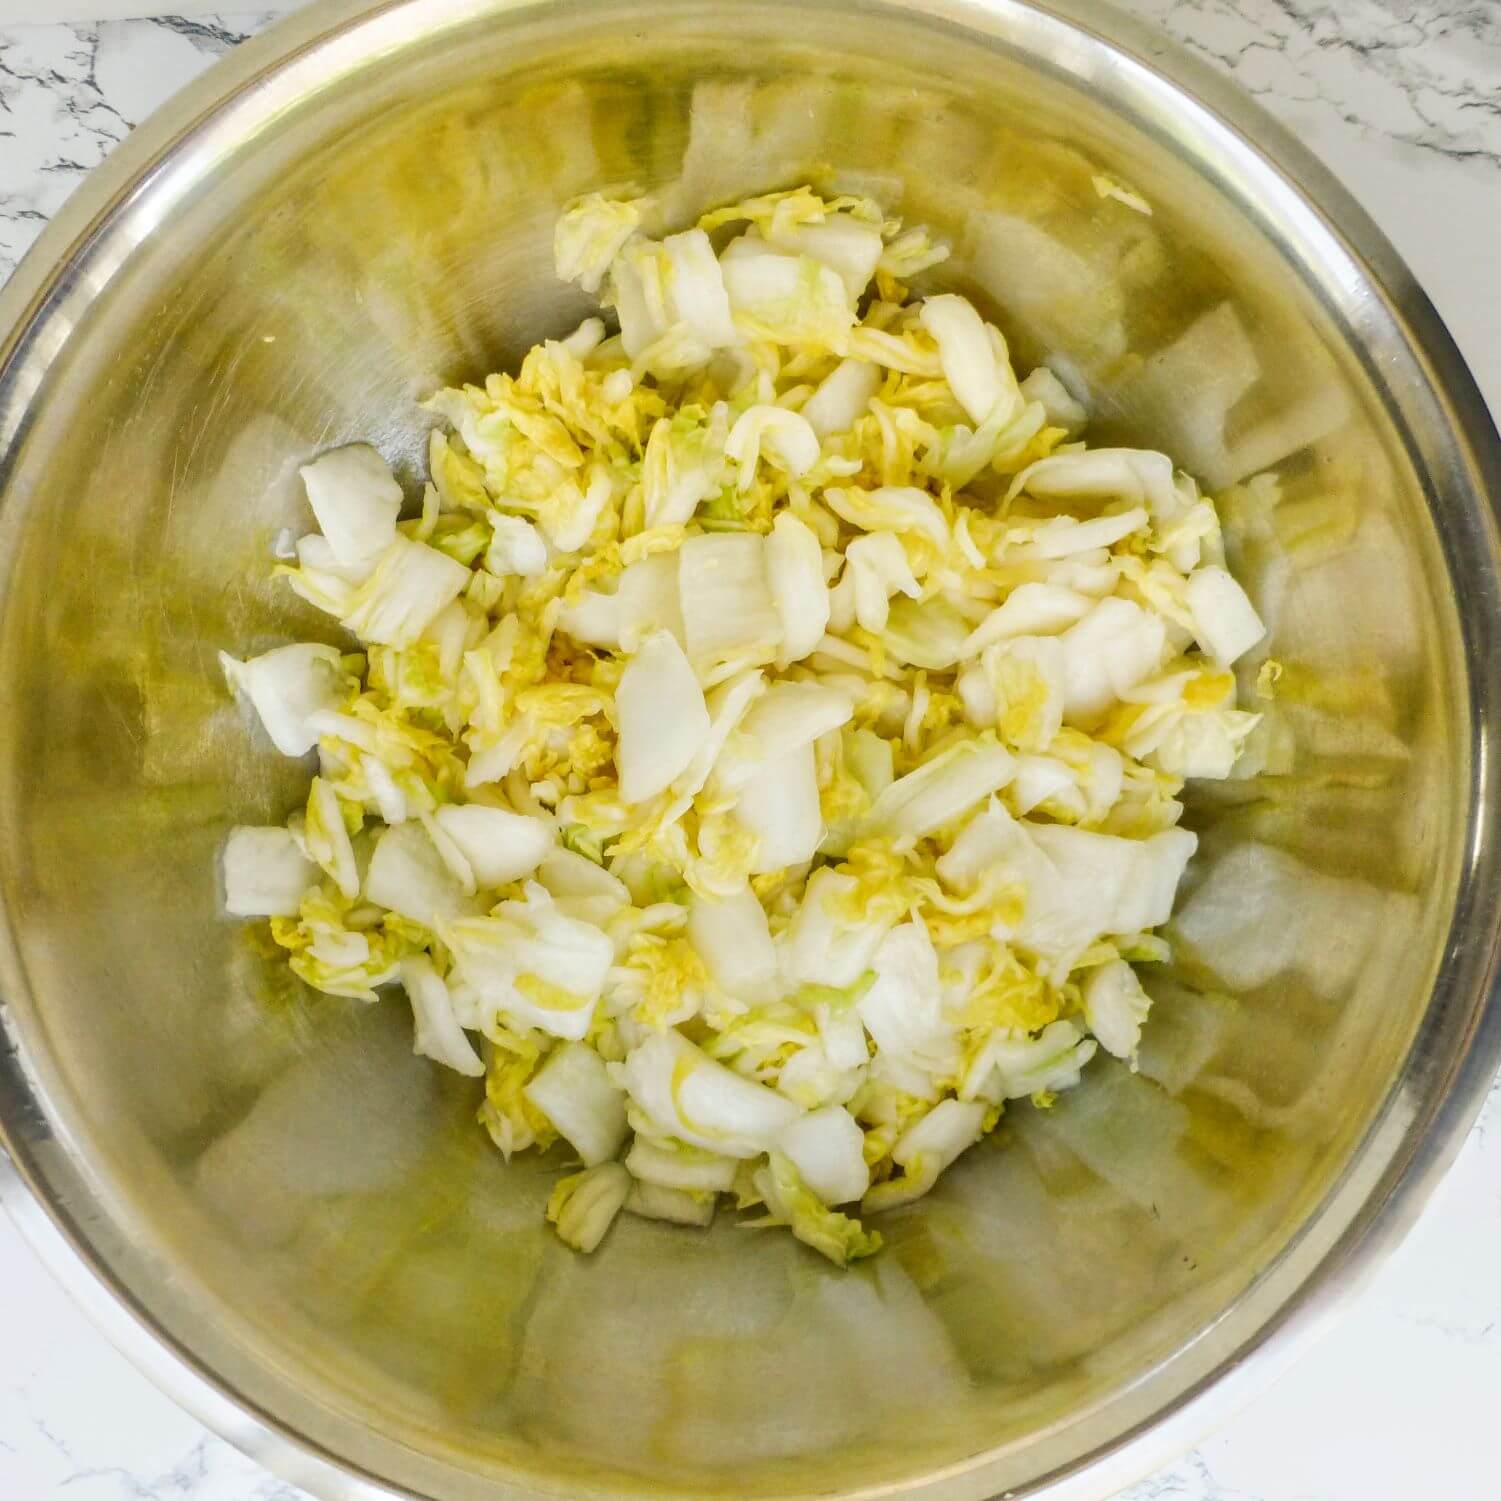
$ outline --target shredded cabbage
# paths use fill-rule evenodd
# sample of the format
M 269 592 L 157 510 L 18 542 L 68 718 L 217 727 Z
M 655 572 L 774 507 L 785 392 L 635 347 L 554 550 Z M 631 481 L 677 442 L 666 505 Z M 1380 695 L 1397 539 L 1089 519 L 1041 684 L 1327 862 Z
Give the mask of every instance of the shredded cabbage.
M 770 1149 L 781 1131 L 802 1113 L 791 1101 L 717 1063 L 676 1030 L 653 1033 L 628 1054 L 624 1062 L 613 1066 L 613 1073 L 658 1134 L 670 1135 L 688 1144 L 732 1158 L 753 1158 Z
M 471 911 L 473 904 L 460 881 L 428 833 L 419 822 L 409 821 L 388 827 L 376 838 L 362 888 L 365 900 L 429 929 Z
M 554 848 L 558 836 L 548 820 L 478 803 L 442 805 L 433 816 L 440 833 L 449 839 L 479 887 L 495 889 L 532 874 Z
M 693 897 L 686 931 L 715 984 L 730 997 L 751 1003 L 772 998 L 779 984 L 777 959 L 766 911 L 748 883 L 728 898 Z
M 506 1018 L 561 1038 L 579 1040 L 588 1034 L 599 995 L 614 957 L 611 940 L 595 925 L 563 913 L 546 888 L 529 882 L 524 899 L 501 901 L 488 916 L 461 918 L 439 926 L 438 935 L 452 956 L 458 973 L 487 1007 Z
M 557 274 L 600 299 L 599 315 L 529 351 L 515 372 L 435 393 L 420 509 L 373 447 L 356 443 L 316 456 L 301 469 L 315 530 L 279 570 L 298 594 L 353 632 L 359 651 L 301 642 L 220 663 L 280 754 L 318 757 L 305 803 L 282 827 L 235 827 L 222 850 L 226 911 L 268 923 L 294 974 L 319 991 L 369 1002 L 399 982 L 412 1004 L 417 1052 L 484 1085 L 477 1115 L 502 1154 L 557 1148 L 585 1169 L 558 1181 L 546 1213 L 568 1245 L 592 1251 L 619 1214 L 707 1227 L 725 1193 L 842 1266 L 880 1243 L 839 1205 L 874 1213 L 919 1199 L 1018 1100 L 1047 1106 L 1103 1049 L 1134 1068 L 1151 1003 L 1135 967 L 1169 957 L 1164 925 L 1197 840 L 1178 826 L 1184 778 L 1225 778 L 1266 751 L 1230 668 L 1265 686 L 1277 676 L 1257 607 L 1227 567 L 1217 503 L 1163 453 L 1085 445 L 1088 412 L 1053 369 L 1017 376 L 1005 338 L 969 299 L 949 291 L 913 299 L 903 282 L 945 260 L 947 249 L 860 197 L 824 199 L 805 186 L 714 209 L 676 233 L 653 200 L 591 194 L 568 205 L 554 232 Z M 1254 480 L 1227 498 L 1243 531 Z M 1103 178 L 1100 193 L 1145 206 Z

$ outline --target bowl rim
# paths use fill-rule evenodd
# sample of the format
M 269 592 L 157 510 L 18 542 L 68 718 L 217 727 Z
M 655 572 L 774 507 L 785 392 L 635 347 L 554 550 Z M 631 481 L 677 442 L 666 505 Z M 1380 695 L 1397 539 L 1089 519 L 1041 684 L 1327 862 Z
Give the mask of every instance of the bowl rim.
M 1277 1261 L 1352 1188 L 1364 1198 L 1289 1295 L 1277 1299 L 1248 1339 L 1191 1386 L 1121 1436 L 1016 1493 L 1056 1501 L 1086 1501 L 1128 1485 L 1189 1448 L 1273 1383 L 1344 1312 L 1411 1228 L 1463 1143 L 1501 1064 L 1501 904 L 1482 889 L 1483 864 L 1497 865 L 1480 815 L 1495 801 L 1496 758 L 1481 705 L 1501 705 L 1501 661 L 1486 670 L 1466 662 L 1473 767 L 1463 860 L 1451 921 L 1430 1001 L 1446 994 L 1471 1002 L 1466 1040 L 1422 1115 L 1402 1124 L 1402 1151 L 1392 1153 L 1375 1181 L 1352 1185 L 1356 1169 L 1403 1104 L 1399 1098 L 1418 1040 L 1343 1168 Z M 868 9 L 949 24 L 983 42 L 1035 16 L 1080 31 L 1196 112 L 1288 194 L 1288 201 L 1363 272 L 1424 372 L 1476 492 L 1492 501 L 1470 520 L 1494 562 L 1501 554 L 1496 509 L 1501 502 L 1501 438 L 1476 382 L 1438 313 L 1384 234 L 1337 179 L 1279 122 L 1231 82 L 1148 22 L 1118 10 L 1112 0 L 811 0 L 827 9 Z M 78 186 L 0 289 L 0 499 L 11 449 L 23 431 L 27 393 L 12 386 L 33 337 L 49 323 L 53 295 L 77 265 L 107 245 L 111 225 L 218 128 L 277 108 L 279 80 L 296 61 L 373 27 L 399 35 L 402 19 L 441 7 L 453 26 L 515 11 L 558 10 L 562 0 L 359 0 L 316 0 L 235 47 L 148 117 Z M 61 1205 L 47 1187 L 50 1129 L 23 1057 L 14 1046 L 0 1048 L 0 1200 L 38 1256 L 112 1343 L 179 1406 L 270 1471 L 332 1501 L 411 1496 L 330 1452 L 232 1389 L 152 1317 L 93 1246 L 82 1215 Z M 1501 642 L 1501 596 L 1493 580 L 1483 600 L 1486 627 Z M 14 950 L 7 913 L 0 912 L 0 961 Z M 5 995 L 0 991 L 0 1034 L 7 1033 Z M 983 1466 L 983 1453 L 949 1471 Z M 496 1496 L 524 1494 L 498 1485 Z

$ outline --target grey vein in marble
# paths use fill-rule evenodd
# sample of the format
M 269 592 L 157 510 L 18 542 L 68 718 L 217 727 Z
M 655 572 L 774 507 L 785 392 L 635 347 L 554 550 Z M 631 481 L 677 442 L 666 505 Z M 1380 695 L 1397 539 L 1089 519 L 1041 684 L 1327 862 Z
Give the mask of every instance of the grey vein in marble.
M 1426 0 L 1205 0 L 1140 0 L 1132 8 L 1157 20 L 1172 35 L 1219 66 L 1278 115 L 1289 105 L 1323 109 L 1366 135 L 1388 139 L 1454 160 L 1501 166 L 1501 7 L 1489 0 L 1436 4 Z
M 19 26 L 0 30 L 0 281 L 4 278 L 85 173 L 100 163 L 143 117 L 220 55 L 266 24 L 271 16 L 257 15 L 230 19 L 163 17 L 152 20 L 105 22 L 95 25 Z

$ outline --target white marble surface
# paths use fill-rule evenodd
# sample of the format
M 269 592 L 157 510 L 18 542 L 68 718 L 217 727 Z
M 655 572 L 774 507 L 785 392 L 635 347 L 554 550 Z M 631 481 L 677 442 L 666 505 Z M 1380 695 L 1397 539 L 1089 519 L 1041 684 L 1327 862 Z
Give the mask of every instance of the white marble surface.
M 1501 1373 L 1501 1090 L 1496 1091 L 1451 1176 L 1415 1233 L 1344 1323 L 1277 1387 L 1190 1455 L 1126 1493 L 1129 1501 L 1487 1501 L 1501 1493 L 1497 1406 Z M 1338 172 L 1394 239 L 1448 321 L 1495 409 L 1501 407 L 1501 0 L 1130 0 L 1131 5 L 1228 72 L 1290 126 Z M 0 1215 L 0 1499 L 11 1501 L 300 1501 L 301 1493 L 267 1475 L 161 1397 L 84 1321 Z M 173 90 L 267 20 L 261 15 L 0 27 L 0 279 L 86 171 Z

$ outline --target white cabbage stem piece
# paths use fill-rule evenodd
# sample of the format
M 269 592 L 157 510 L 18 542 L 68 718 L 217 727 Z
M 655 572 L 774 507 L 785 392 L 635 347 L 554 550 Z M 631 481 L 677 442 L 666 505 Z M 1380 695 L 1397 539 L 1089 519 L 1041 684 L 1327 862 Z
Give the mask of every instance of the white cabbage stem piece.
M 641 803 L 667 788 L 686 769 L 710 732 L 710 722 L 702 689 L 681 647 L 668 631 L 657 631 L 645 640 L 625 670 L 616 693 L 619 737 L 616 756 L 622 798 L 629 803 Z

